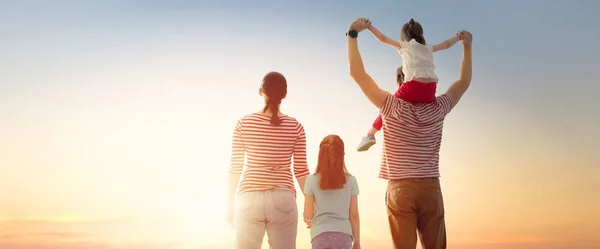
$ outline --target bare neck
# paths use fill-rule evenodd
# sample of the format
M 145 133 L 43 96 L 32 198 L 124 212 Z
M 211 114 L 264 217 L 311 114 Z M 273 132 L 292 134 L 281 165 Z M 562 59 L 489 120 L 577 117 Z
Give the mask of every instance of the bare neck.
M 273 114 L 270 110 L 264 111 L 262 109 L 256 112 L 256 113 L 261 115 L 268 116 L 272 116 Z M 284 115 L 280 110 L 277 114 L 277 116 L 284 116 Z

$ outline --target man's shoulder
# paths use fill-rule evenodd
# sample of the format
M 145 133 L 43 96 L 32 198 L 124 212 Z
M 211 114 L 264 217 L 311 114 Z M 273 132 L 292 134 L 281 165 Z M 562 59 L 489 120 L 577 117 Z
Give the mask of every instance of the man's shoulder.
M 439 95 L 433 102 L 425 103 L 416 103 L 407 101 L 397 97 L 390 94 L 386 100 L 383 110 L 390 116 L 394 116 L 396 115 L 400 116 L 409 115 L 421 115 L 423 110 L 427 110 L 427 113 L 431 113 L 432 110 L 436 113 L 442 113 L 445 115 L 452 109 L 452 101 L 450 97 L 446 94 Z M 442 111 L 438 112 L 436 110 Z
M 436 98 L 435 102 L 439 102 L 444 101 L 442 102 L 450 101 L 450 97 L 446 94 L 444 94 L 446 93 L 442 94 L 436 97 Z
M 406 101 L 399 98 L 396 100 L 396 107 L 394 111 L 396 116 L 401 119 L 401 117 L 412 117 L 418 119 L 424 118 L 423 115 L 430 116 L 432 115 L 437 116 L 444 116 L 450 111 L 451 107 L 451 99 L 445 94 L 440 95 L 436 97 L 436 98 L 433 102 L 423 103 L 418 103 Z
M 437 96 L 433 102 L 426 103 L 421 105 L 415 105 L 417 106 L 426 107 L 424 108 L 433 109 L 443 109 L 451 104 L 451 100 L 449 96 L 445 94 L 443 94 L 438 96 Z
M 438 108 L 442 110 L 444 114 L 445 115 L 446 115 L 450 112 L 453 107 L 453 102 L 450 96 L 446 94 L 442 94 L 436 98 L 435 102 Z

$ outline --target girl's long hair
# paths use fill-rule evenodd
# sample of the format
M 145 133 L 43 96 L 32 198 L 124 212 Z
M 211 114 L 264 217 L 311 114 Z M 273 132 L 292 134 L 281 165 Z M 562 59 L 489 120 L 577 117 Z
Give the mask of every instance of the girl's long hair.
M 324 138 L 320 144 L 318 162 L 315 174 L 320 174 L 320 189 L 325 190 L 331 190 L 343 188 L 347 180 L 347 176 L 349 174 L 345 166 L 344 157 L 345 154 L 344 149 L 344 144 L 341 138 L 336 135 L 329 135 Z

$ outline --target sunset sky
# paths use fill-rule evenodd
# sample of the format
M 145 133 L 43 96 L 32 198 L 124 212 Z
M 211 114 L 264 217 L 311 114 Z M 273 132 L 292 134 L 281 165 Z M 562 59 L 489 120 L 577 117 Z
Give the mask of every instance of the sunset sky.
M 329 134 L 339 134 L 346 143 L 346 164 L 359 183 L 363 249 L 392 248 L 384 204 L 386 181 L 377 178 L 382 138 L 378 133 L 379 143 L 366 153 L 354 150 L 378 113 L 348 75 L 345 31 L 354 18 L 365 16 L 386 34 L 397 39 L 402 24 L 412 17 L 423 24 L 427 41 L 436 44 L 462 29 L 473 32 L 473 80 L 470 89 L 445 121 L 440 163 L 450 249 L 600 248 L 600 97 L 599 0 L 422 1 L 145 1 L 137 0 L 57 1 L 0 0 L 0 249 L 149 249 L 232 248 L 233 231 L 225 224 L 226 184 L 232 133 L 236 120 L 263 107 L 257 91 L 263 74 L 276 70 L 288 77 L 288 94 L 281 111 L 300 120 L 307 131 L 309 168 L 314 171 L 320 139 Z M 400 56 L 366 32 L 359 35 L 359 44 L 367 70 L 383 89 L 395 91 L 395 69 L 402 64 Z M 458 45 L 435 55 L 440 94 L 457 78 L 462 47 Z M 310 249 L 309 231 L 299 224 L 298 249 Z M 301 214 L 303 197 L 297 199 Z

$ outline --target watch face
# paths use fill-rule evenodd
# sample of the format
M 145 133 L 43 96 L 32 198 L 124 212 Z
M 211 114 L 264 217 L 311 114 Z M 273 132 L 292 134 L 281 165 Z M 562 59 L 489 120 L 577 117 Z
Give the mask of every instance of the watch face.
M 353 30 L 350 30 L 348 33 L 349 36 L 353 38 L 356 38 L 358 34 L 357 31 Z

